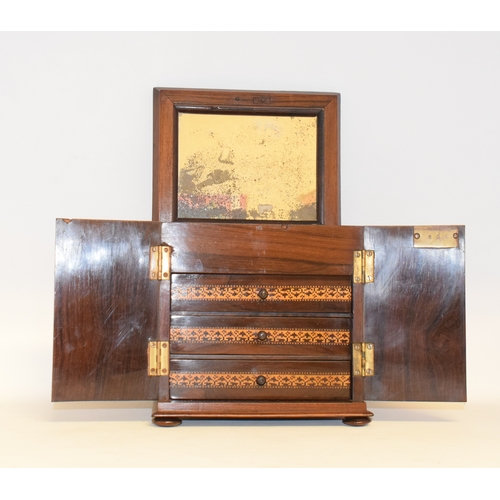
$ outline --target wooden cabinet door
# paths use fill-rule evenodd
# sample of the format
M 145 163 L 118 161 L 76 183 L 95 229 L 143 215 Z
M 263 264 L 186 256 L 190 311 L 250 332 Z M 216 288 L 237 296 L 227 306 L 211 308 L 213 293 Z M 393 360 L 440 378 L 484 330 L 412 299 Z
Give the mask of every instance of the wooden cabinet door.
M 375 343 L 375 376 L 364 378 L 365 400 L 396 401 L 466 401 L 465 325 L 464 227 L 456 226 L 449 233 L 457 245 L 450 248 L 419 248 L 414 245 L 421 236 L 414 227 L 365 227 L 365 249 L 375 250 L 375 283 L 364 284 L 364 341 Z M 434 227 L 434 236 L 449 228 Z
M 147 341 L 156 339 L 159 282 L 149 280 L 149 246 L 160 244 L 161 224 L 156 222 L 139 222 L 76 220 L 57 220 L 56 235 L 54 349 L 52 401 L 119 400 L 157 400 L 157 378 L 147 376 Z

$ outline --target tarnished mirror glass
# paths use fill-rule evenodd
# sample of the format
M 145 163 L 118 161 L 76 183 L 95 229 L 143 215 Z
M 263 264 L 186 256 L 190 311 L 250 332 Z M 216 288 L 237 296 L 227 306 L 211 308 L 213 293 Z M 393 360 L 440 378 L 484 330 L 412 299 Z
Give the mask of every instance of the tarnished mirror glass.
M 210 114 L 181 112 L 178 116 L 178 177 L 177 218 L 182 219 L 261 220 L 280 221 L 316 221 L 318 217 L 317 204 L 317 147 L 318 125 L 316 116 L 281 116 L 222 114 Z

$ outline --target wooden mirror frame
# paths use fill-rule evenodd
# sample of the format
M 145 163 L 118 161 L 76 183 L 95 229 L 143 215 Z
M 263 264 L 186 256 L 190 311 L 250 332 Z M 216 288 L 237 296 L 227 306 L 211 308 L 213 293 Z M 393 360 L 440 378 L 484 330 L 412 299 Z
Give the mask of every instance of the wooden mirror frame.
M 154 88 L 153 201 L 153 220 L 164 222 L 223 222 L 294 223 L 333 226 L 340 225 L 339 110 L 340 95 L 335 93 L 277 92 L 161 88 Z M 317 116 L 317 185 L 316 189 L 317 209 L 317 218 L 313 221 L 213 219 L 179 219 L 177 215 L 178 183 L 178 120 L 180 112 L 222 114 L 293 116 Z

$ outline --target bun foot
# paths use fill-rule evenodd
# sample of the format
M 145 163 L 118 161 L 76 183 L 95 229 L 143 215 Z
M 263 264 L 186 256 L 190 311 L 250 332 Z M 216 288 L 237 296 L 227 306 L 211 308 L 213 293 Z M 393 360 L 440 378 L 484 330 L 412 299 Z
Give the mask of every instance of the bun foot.
M 178 418 L 164 417 L 157 416 L 153 416 L 152 421 L 155 425 L 162 427 L 173 427 L 182 424 L 182 420 Z
M 345 417 L 342 421 L 344 424 L 352 426 L 364 426 L 371 422 L 371 418 L 367 417 Z

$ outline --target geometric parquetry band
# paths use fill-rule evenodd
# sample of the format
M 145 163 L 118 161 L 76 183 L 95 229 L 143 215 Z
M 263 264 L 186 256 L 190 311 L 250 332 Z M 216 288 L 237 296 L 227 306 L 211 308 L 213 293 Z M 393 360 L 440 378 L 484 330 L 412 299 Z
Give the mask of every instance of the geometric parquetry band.
M 297 286 L 289 285 L 271 286 L 267 285 L 263 286 L 227 285 L 177 285 L 172 288 L 172 300 L 203 300 L 226 301 L 262 301 L 258 294 L 260 290 L 265 289 L 267 293 L 266 301 L 351 301 L 352 297 L 352 293 L 351 286 L 336 285 L 320 286 Z
M 230 373 L 212 372 L 184 372 L 172 371 L 170 374 L 170 386 L 174 388 L 205 388 L 238 389 L 242 388 L 263 389 L 296 389 L 305 388 L 328 389 L 350 389 L 350 374 L 345 372 L 337 373 L 284 373 L 278 372 L 250 373 L 234 372 Z M 257 385 L 257 376 L 263 376 L 267 379 L 264 385 Z
M 183 328 L 172 327 L 170 331 L 170 339 L 171 343 L 183 344 L 196 343 L 217 343 L 240 344 L 259 344 L 263 345 L 267 344 L 282 345 L 349 345 L 350 341 L 350 331 L 345 329 L 341 330 L 321 329 L 312 329 L 308 330 L 300 329 L 285 329 L 271 328 L 255 329 L 227 327 L 220 328 L 192 327 L 181 327 Z M 259 340 L 258 335 L 260 331 L 265 331 L 266 335 L 265 341 Z

